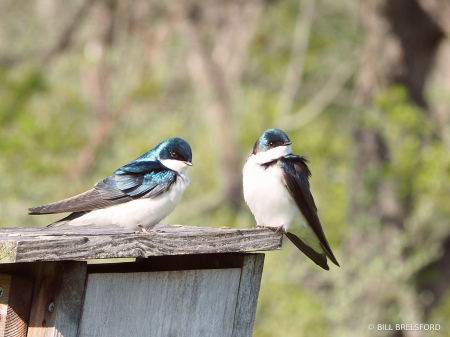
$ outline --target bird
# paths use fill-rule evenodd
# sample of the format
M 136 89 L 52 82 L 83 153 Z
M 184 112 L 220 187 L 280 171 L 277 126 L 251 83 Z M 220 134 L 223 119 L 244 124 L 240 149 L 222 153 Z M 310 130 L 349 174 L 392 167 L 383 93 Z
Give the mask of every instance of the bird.
M 176 137 L 163 141 L 154 148 L 136 159 L 118 169 L 110 176 L 99 182 L 91 189 L 85 192 L 67 199 L 40 206 L 29 208 L 30 215 L 72 212 L 70 215 L 47 226 L 46 228 L 66 225 L 73 226 L 97 225 L 104 226 L 117 226 L 129 230 L 136 230 L 136 233 L 146 233 L 174 210 L 190 182 L 186 170 L 192 165 L 192 153 L 190 145 L 184 140 Z
M 316 206 L 310 190 L 309 180 L 311 173 L 307 165 L 306 157 L 292 154 L 292 143 L 287 135 L 281 130 L 273 128 L 264 132 L 254 145 L 252 154 L 248 157 L 243 169 L 243 188 L 244 198 L 255 218 L 258 228 L 269 228 L 275 231 L 284 233 L 296 247 L 314 262 L 325 270 L 329 270 L 327 258 L 336 265 L 339 266 L 326 238 L 319 219 Z

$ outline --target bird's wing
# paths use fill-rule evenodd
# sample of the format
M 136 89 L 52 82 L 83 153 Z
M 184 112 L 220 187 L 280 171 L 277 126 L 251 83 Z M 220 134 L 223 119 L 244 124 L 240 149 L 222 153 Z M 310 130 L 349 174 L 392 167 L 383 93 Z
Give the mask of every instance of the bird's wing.
M 313 198 L 310 192 L 309 178 L 311 173 L 307 165 L 307 161 L 303 156 L 288 155 L 278 159 L 278 165 L 283 169 L 284 175 L 285 185 L 294 199 L 300 210 L 319 240 L 321 246 L 326 254 L 334 264 L 339 265 L 329 245 L 324 233 L 319 219 L 317 213 L 317 209 Z M 294 243 L 298 246 L 296 242 L 292 238 L 288 236 Z M 314 258 L 311 259 L 320 265 Z M 311 256 L 310 255 L 305 252 L 306 256 Z M 299 247 L 302 251 L 304 250 Z
M 35 207 L 29 209 L 30 214 L 48 214 L 68 212 L 79 212 L 108 207 L 133 200 L 142 197 L 153 198 L 170 189 L 171 185 L 176 181 L 178 174 L 158 162 L 148 162 L 143 161 L 131 163 L 120 168 L 111 176 L 96 184 L 93 189 L 73 197 L 56 202 L 41 206 Z
M 70 198 L 44 205 L 31 208 L 29 208 L 29 215 L 45 214 L 49 214 L 69 212 L 89 211 L 94 209 L 103 208 L 107 207 L 112 205 L 111 201 L 102 199 L 100 192 L 94 188 L 90 190 Z

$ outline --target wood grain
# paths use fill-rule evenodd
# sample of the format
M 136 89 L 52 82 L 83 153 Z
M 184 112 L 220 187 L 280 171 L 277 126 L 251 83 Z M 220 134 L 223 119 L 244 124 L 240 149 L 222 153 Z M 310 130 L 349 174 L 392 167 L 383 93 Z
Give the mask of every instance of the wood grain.
M 12 337 L 27 336 L 28 323 L 30 314 L 31 303 L 33 284 L 33 282 L 31 278 L 16 275 L 12 275 L 11 280 L 10 292 L 6 322 L 5 336 Z
M 0 274 L 0 285 L 2 288 L 2 293 L 0 299 L 0 336 L 15 337 L 27 337 L 27 332 L 28 320 L 30 312 L 31 298 L 33 283 L 31 279 L 23 276 L 4 274 Z
M 54 327 L 56 319 L 56 312 L 48 310 L 50 303 L 54 303 L 54 308 L 57 308 L 61 286 L 63 263 L 50 263 L 40 264 L 35 281 L 28 331 L 28 337 L 49 337 L 54 335 Z
M 161 337 L 172 336 L 183 337 L 202 336 L 231 337 L 241 273 L 241 269 L 237 268 L 230 269 L 169 271 L 123 274 L 119 273 L 91 274 L 88 277 L 85 301 L 80 327 L 79 337 L 95 336 L 99 337 L 116 336 L 144 336 Z
M 55 330 L 54 336 L 77 337 L 79 324 L 81 317 L 87 273 L 87 262 L 80 262 L 68 261 L 64 263 L 63 270 L 63 274 L 58 307 L 56 311 Z
M 0 229 L 0 263 L 96 259 L 111 258 L 126 258 L 171 255 L 201 254 L 262 251 L 281 249 L 282 234 L 274 232 L 268 229 L 218 229 L 203 227 L 174 227 L 166 225 L 158 225 L 157 231 L 149 234 L 140 234 L 126 233 L 116 228 L 108 228 L 108 233 L 102 233 L 99 228 L 91 227 L 72 228 L 63 227 L 46 230 L 39 228 L 12 228 Z
M 20 275 L 6 275 L 6 279 L 0 278 L 0 283 L 6 283 L 5 290 L 12 277 L 28 278 L 29 283 L 16 286 L 23 293 L 32 291 L 34 282 L 33 300 L 28 330 L 29 337 L 122 336 L 140 336 L 144 335 L 161 336 L 230 336 L 250 337 L 252 333 L 264 254 L 256 254 L 227 253 L 228 254 L 205 254 L 173 256 L 156 256 L 129 263 L 90 265 L 88 269 L 86 262 L 71 261 L 20 263 L 0 265 L 0 271 Z M 11 298 L 3 295 L 0 299 L 0 305 L 2 300 L 11 303 Z M 48 310 L 50 302 L 55 304 L 52 313 Z M 9 335 L 18 337 L 23 335 Z
M 28 337 L 55 337 L 59 336 L 70 337 L 76 337 L 83 302 L 86 273 L 86 262 L 79 262 L 67 261 L 65 262 L 56 262 L 40 263 L 38 269 L 35 280 L 28 332 Z
M 0 298 L 0 336 L 5 336 L 6 325 L 6 321 L 8 306 L 10 290 L 11 280 L 11 275 L 1 274 L 0 275 L 0 285 L 2 288 L 2 295 Z
M 264 254 L 247 254 L 244 258 L 244 263 L 242 269 L 238 296 L 235 314 L 232 337 L 251 337 L 253 333 L 253 328 L 255 319 L 257 303 L 264 262 Z

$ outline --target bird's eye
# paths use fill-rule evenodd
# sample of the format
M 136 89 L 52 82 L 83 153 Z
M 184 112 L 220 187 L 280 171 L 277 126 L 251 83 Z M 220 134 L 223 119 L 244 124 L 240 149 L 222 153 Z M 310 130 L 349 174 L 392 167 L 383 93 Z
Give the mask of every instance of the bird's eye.
M 269 144 L 271 146 L 273 146 L 274 145 L 274 141 L 270 141 Z
M 173 151 L 170 153 L 172 158 L 177 158 L 178 156 L 177 152 Z

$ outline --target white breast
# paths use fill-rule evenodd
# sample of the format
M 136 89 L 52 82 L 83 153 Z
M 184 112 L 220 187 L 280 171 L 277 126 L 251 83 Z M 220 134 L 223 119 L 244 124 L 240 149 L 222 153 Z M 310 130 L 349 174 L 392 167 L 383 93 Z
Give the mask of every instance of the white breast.
M 260 165 L 260 161 L 255 155 L 251 155 L 248 159 L 243 170 L 243 184 L 244 198 L 255 218 L 258 225 L 268 227 L 274 227 L 283 226 L 286 231 L 294 232 L 298 236 L 307 244 L 320 250 L 317 245 L 318 240 L 312 229 L 307 222 L 285 185 L 283 179 L 283 172 L 281 167 L 276 164 L 270 166 L 266 169 Z
M 244 167 L 243 174 L 243 182 L 244 198 L 255 217 L 258 225 L 272 227 L 276 227 L 283 225 L 286 229 L 292 222 L 294 218 L 301 215 L 293 199 L 284 185 L 283 181 L 281 168 L 276 164 L 271 166 L 266 169 L 256 162 L 253 154 L 248 160 Z
M 182 173 L 177 178 L 175 183 L 171 186 L 170 190 L 165 192 L 157 197 L 152 199 L 146 198 L 139 199 L 102 209 L 94 210 L 81 217 L 71 221 L 69 225 L 79 226 L 91 224 L 104 225 L 117 225 L 129 230 L 138 230 L 140 225 L 147 229 L 150 229 L 170 214 L 176 207 L 190 181 L 186 173 Z

